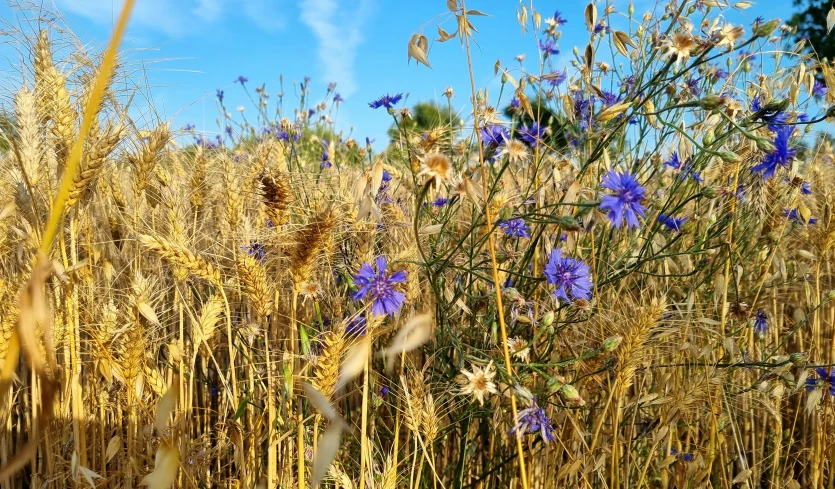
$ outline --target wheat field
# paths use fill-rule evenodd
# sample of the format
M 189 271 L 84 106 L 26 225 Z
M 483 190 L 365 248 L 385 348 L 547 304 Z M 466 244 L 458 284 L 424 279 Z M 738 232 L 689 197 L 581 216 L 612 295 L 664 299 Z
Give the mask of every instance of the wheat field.
M 458 49 L 471 81 L 471 93 L 446 93 L 439 111 L 456 96 L 465 106 L 461 125 L 445 122 L 422 128 L 397 93 L 370 103 L 393 119 L 392 141 L 382 152 L 341 133 L 317 115 L 335 104 L 332 89 L 317 103 L 302 89 L 301 108 L 284 113 L 258 112 L 258 123 L 234 123 L 218 96 L 221 126 L 236 124 L 232 140 L 172 127 L 171 121 L 131 118 L 142 77 L 117 49 L 133 3 L 128 1 L 105 52 L 87 52 L 75 35 L 45 22 L 16 26 L 23 83 L 0 96 L 3 109 L 0 192 L 0 488 L 129 487 L 332 488 L 835 488 L 835 310 L 834 263 L 835 150 L 825 131 L 835 95 L 835 66 L 810 54 L 778 20 L 733 27 L 699 2 L 673 0 L 657 15 L 636 13 L 631 5 L 591 3 L 584 12 L 589 34 L 568 69 L 525 74 L 512 66 L 496 66 L 502 95 L 475 86 L 471 55 L 480 15 L 458 0 L 438 4 L 456 29 L 439 49 Z M 521 4 L 517 21 L 559 39 L 560 18 Z M 428 65 L 428 37 L 416 34 L 409 42 L 409 57 Z M 616 15 L 629 19 L 628 30 L 610 28 Z M 253 90 L 253 99 L 268 105 L 264 90 Z

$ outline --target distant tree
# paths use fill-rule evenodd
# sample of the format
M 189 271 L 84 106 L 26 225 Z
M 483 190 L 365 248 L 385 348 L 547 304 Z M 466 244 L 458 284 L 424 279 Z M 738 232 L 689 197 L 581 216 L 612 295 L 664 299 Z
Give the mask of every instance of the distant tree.
M 796 28 L 795 36 L 797 40 L 806 39 L 817 54 L 819 58 L 835 59 L 835 35 L 827 35 L 826 17 L 833 5 L 831 0 L 793 0 L 794 7 L 799 7 L 800 11 L 794 14 L 789 21 L 788 24 Z
M 443 107 L 433 102 L 419 102 L 411 108 L 411 118 L 406 119 L 405 126 L 407 133 L 424 132 L 437 128 L 447 128 L 454 129 L 460 127 L 460 122 L 455 111 L 451 111 L 448 107 Z M 393 124 L 387 133 L 392 142 L 400 137 L 400 128 Z
M 503 108 L 503 114 L 510 119 L 516 118 L 515 127 L 519 128 L 525 126 L 529 126 L 534 122 L 538 123 L 541 127 L 548 128 L 548 132 L 544 138 L 544 143 L 550 148 L 557 150 L 564 148 L 568 145 L 565 130 L 566 122 L 564 117 L 550 109 L 541 99 L 531 99 L 532 110 L 534 117 L 530 117 L 521 107 L 514 107 L 510 104 Z

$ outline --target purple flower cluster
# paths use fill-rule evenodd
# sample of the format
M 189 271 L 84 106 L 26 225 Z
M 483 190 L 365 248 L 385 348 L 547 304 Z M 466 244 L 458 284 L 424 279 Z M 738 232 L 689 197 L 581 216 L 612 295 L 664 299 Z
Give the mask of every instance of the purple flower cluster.
M 759 164 L 751 168 L 752 172 L 761 173 L 764 179 L 768 179 L 774 176 L 778 166 L 788 167 L 792 162 L 798 150 L 790 147 L 790 140 L 795 128 L 791 125 L 773 125 L 775 134 L 773 143 L 775 147 L 774 151 L 769 152 Z
M 368 104 L 372 109 L 377 109 L 381 107 L 385 107 L 387 109 L 393 109 L 394 105 L 400 102 L 402 98 L 402 92 L 394 95 L 390 95 L 386 94 Z
M 530 229 L 523 218 L 516 218 L 508 220 L 499 223 L 499 226 L 507 236 L 519 238 L 530 238 Z
M 554 293 L 557 298 L 569 303 L 577 299 L 590 300 L 592 293 L 593 283 L 589 267 L 584 261 L 562 256 L 562 249 L 551 250 L 544 272 L 546 283 L 558 286 Z
M 603 178 L 602 187 L 613 191 L 615 194 L 604 195 L 601 199 L 600 210 L 609 210 L 608 217 L 615 228 L 620 228 L 625 220 L 628 228 L 639 227 L 638 217 L 645 217 L 645 208 L 641 203 L 645 196 L 645 187 L 641 186 L 634 175 L 610 170 Z
M 362 264 L 354 278 L 354 282 L 359 290 L 351 295 L 356 302 L 367 297 L 373 300 L 371 312 L 375 315 L 394 315 L 399 311 L 406 299 L 406 295 L 396 289 L 396 283 L 405 283 L 407 279 L 406 271 L 398 271 L 392 274 L 387 274 L 387 258 L 381 254 L 375 260 L 377 271 L 369 264 Z
M 550 419 L 546 414 L 544 409 L 538 405 L 535 398 L 531 406 L 519 412 L 516 419 L 516 425 L 512 427 L 509 433 L 511 435 L 516 434 L 520 436 L 526 433 L 533 434 L 540 434 L 545 444 L 555 440 L 556 434 Z
M 807 391 L 811 391 L 817 388 L 825 388 L 831 396 L 835 396 L 835 374 L 830 374 L 825 368 L 819 367 L 815 369 L 817 377 L 810 377 L 805 382 L 805 387 Z

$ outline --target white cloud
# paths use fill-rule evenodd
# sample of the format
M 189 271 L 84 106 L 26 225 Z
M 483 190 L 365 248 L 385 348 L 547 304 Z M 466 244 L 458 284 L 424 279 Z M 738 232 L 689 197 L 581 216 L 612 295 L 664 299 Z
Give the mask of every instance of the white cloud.
M 180 37 L 205 29 L 207 25 L 220 22 L 233 16 L 240 16 L 260 28 L 266 30 L 283 27 L 284 23 L 279 8 L 285 0 L 136 0 L 131 19 L 132 25 L 159 32 L 167 35 Z M 118 17 L 124 0 L 54 0 L 57 8 L 64 14 L 78 14 L 100 24 L 111 24 Z
M 338 91 L 346 97 L 357 89 L 354 77 L 354 67 L 357 49 L 363 40 L 362 33 L 370 13 L 372 0 L 358 0 L 351 10 L 339 6 L 337 0 L 301 0 L 301 20 L 310 28 L 318 42 L 318 55 L 323 75 L 328 82 L 333 81 L 338 83 Z

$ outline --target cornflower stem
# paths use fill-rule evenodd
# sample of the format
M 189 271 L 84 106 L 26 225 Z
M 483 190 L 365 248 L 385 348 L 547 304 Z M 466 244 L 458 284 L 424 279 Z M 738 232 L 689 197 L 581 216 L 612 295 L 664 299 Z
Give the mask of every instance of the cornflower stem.
M 498 275 L 498 267 L 495 242 L 491 227 L 489 227 L 493 221 L 489 202 L 485 202 L 485 212 L 488 228 L 488 241 L 491 264 L 491 270 L 497 304 L 497 314 L 500 326 L 505 364 L 509 379 L 512 381 L 513 372 L 508 343 L 508 338 L 504 315 L 500 281 Z M 472 59 L 469 35 L 464 35 L 471 90 L 471 97 L 473 109 L 474 130 L 477 140 L 482 185 L 485 196 L 489 195 L 488 180 L 478 117 L 478 105 L 472 63 Z M 522 489 L 529 489 L 527 470 L 525 464 L 524 451 L 521 438 L 515 436 L 516 440 L 517 453 Z M 518 412 L 515 392 L 511 391 L 511 408 L 514 421 L 518 416 Z M 462 0 L 461 4 L 463 17 L 466 23 L 466 2 Z

